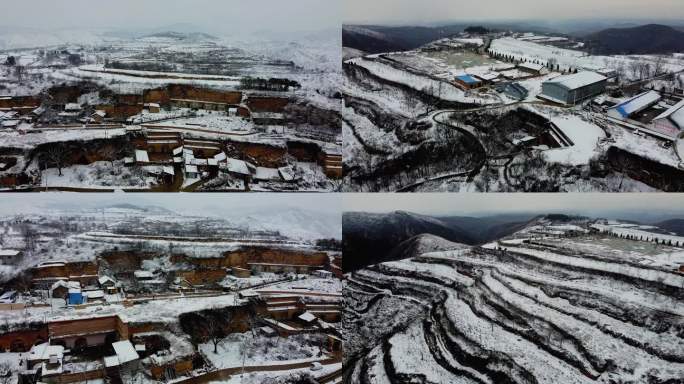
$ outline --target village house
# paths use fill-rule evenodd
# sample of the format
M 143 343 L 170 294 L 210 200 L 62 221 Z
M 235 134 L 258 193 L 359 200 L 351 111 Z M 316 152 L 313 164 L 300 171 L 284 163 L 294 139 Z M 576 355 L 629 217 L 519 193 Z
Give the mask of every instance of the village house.
M 157 103 L 144 103 L 144 109 L 148 111 L 148 113 L 160 113 L 160 111 L 161 109 L 159 104 Z
M 477 79 L 470 75 L 466 74 L 457 75 L 454 80 L 456 85 L 465 90 L 475 89 L 480 87 L 483 85 L 482 81 Z
M 54 298 L 58 298 L 62 299 L 67 300 L 68 296 L 69 286 L 67 282 L 63 280 L 58 280 L 51 286 L 50 291 L 50 297 Z
M 12 249 L 0 249 L 0 265 L 14 265 L 20 260 L 22 256 L 22 252 L 18 250 Z
M 126 377 L 138 371 L 140 367 L 140 357 L 132 343 L 128 340 L 123 340 L 112 343 L 112 348 L 114 349 L 115 355 L 104 357 L 105 368 L 110 375 L 113 376 Z
M 106 112 L 103 110 L 97 110 L 91 115 L 90 122 L 94 123 L 99 124 L 103 122 L 106 115 Z
M 537 76 L 544 74 L 546 70 L 544 65 L 540 64 L 525 62 L 518 64 L 517 67 L 520 71 L 528 73 L 532 75 Z
M 118 285 L 116 281 L 112 278 L 106 275 L 104 276 L 99 277 L 98 282 L 99 286 L 103 289 L 106 294 L 114 294 L 118 293 Z

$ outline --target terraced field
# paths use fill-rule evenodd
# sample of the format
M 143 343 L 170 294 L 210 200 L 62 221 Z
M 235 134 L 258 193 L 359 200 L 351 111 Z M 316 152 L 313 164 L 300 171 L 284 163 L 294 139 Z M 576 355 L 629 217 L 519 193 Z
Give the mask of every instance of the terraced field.
M 684 249 L 661 245 L 640 254 L 632 251 L 627 258 L 617 249 L 611 252 L 606 246 L 613 245 L 635 249 L 648 242 L 616 238 L 594 232 L 534 240 L 501 242 L 467 249 L 427 253 L 408 259 L 375 265 L 349 275 L 346 283 L 344 325 L 347 341 L 346 382 L 353 383 L 612 383 L 684 383 L 684 276 L 671 267 L 673 263 L 684 263 Z M 601 243 L 595 251 L 586 244 Z

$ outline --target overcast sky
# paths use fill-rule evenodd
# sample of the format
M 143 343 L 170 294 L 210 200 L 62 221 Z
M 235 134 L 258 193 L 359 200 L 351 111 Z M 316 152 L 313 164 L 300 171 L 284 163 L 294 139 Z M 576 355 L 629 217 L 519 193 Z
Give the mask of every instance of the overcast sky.
M 341 200 L 338 194 L 277 194 L 209 193 L 205 194 L 199 193 L 188 194 L 120 193 L 44 193 L 28 194 L 20 193 L 18 194 L 1 194 L 0 199 L 0 214 L 6 215 L 20 213 L 36 213 L 51 209 L 61 210 L 66 209 L 98 208 L 116 204 L 131 204 L 141 206 L 152 205 L 162 207 L 182 214 L 216 216 L 233 214 L 237 211 L 275 211 L 290 209 L 299 209 L 322 212 L 328 214 L 341 214 Z
M 641 216 L 648 220 L 657 220 L 656 217 L 677 216 L 684 218 L 684 194 L 648 193 L 624 193 L 616 194 L 594 193 L 554 193 L 548 194 L 526 193 L 503 194 L 495 193 L 463 193 L 457 194 L 436 193 L 432 194 L 345 194 L 343 198 L 343 211 L 358 211 L 382 213 L 401 210 L 430 215 L 483 216 L 499 214 L 530 213 L 568 213 L 598 217 L 634 219 Z
M 327 29 L 339 27 L 341 23 L 341 1 L 333 0 L 140 0 L 94 1 L 90 0 L 33 0 L 29 1 L 3 1 L 0 10 L 0 26 L 10 25 L 43 29 L 57 28 L 152 29 L 174 24 L 192 24 L 210 33 L 247 33 L 255 31 L 306 31 Z
M 625 18 L 652 19 L 684 19 L 684 1 L 679 0 L 508 0 L 349 0 L 344 0 L 344 23 L 365 23 L 392 24 L 396 23 L 417 24 L 436 22 L 468 20 L 478 20 L 585 19 L 610 18 L 614 19 Z

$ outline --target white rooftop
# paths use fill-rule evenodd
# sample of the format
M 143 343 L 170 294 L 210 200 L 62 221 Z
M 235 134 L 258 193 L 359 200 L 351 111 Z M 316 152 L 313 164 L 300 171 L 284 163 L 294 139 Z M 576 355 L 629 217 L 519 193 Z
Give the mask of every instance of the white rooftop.
M 134 276 L 139 279 L 142 278 L 153 278 L 154 276 L 152 272 L 143 270 L 137 270 L 135 271 L 134 272 Z
M 569 89 L 576 89 L 599 82 L 607 79 L 606 77 L 597 73 L 588 71 L 584 71 L 579 73 L 560 76 L 547 81 L 546 83 L 555 83 Z
M 29 353 L 28 360 L 34 361 L 39 360 L 46 360 L 50 358 L 50 356 L 56 356 L 61 359 L 64 351 L 64 347 L 60 345 L 50 345 L 48 341 L 45 343 L 39 344 L 32 347 Z
M 116 354 L 119 364 L 123 364 L 139 359 L 139 356 L 131 342 L 129 340 L 119 341 L 111 344 Z
M 518 67 L 529 69 L 537 71 L 541 71 L 544 67 L 542 64 L 538 64 L 532 63 L 523 62 L 518 65 Z
M 652 105 L 659 101 L 661 97 L 659 93 L 651 90 L 635 96 L 610 108 L 615 110 L 620 113 L 624 118 L 634 113 L 639 112 Z
M 306 322 L 311 322 L 316 320 L 316 316 L 314 315 L 308 311 L 307 311 L 302 314 L 298 316 L 298 318 Z
M 0 249 L 0 257 L 17 256 L 20 252 L 19 250 L 9 249 Z
M 149 157 L 147 151 L 143 150 L 135 150 L 135 157 L 137 162 L 149 162 Z
M 227 158 L 227 162 L 228 170 L 231 172 L 245 175 L 249 175 L 251 174 L 248 167 L 246 162 L 238 159 L 231 158 Z
M 103 285 L 109 282 L 114 283 L 115 283 L 115 280 L 108 276 L 103 276 L 98 279 L 98 283 L 101 285 Z

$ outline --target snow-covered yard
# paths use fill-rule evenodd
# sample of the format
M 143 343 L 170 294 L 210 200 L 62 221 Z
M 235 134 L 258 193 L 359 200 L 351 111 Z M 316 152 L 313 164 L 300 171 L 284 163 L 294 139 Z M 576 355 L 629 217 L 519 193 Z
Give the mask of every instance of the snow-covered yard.
M 125 188 L 128 189 L 146 189 L 156 184 L 156 178 L 147 176 L 143 170 L 136 167 L 125 167 L 122 161 L 114 161 L 113 167 L 111 162 L 103 161 L 96 162 L 86 165 L 73 165 L 62 169 L 62 174 L 60 177 L 58 168 L 51 168 L 41 171 L 41 186 L 98 189 Z
M 292 335 L 286 338 L 282 338 L 277 336 L 271 337 L 258 333 L 253 336 L 251 332 L 244 333 L 234 333 L 220 341 L 217 347 L 217 353 L 214 353 L 214 346 L 212 342 L 200 344 L 199 349 L 211 362 L 215 366 L 220 369 L 225 368 L 239 367 L 243 365 L 243 358 L 245 366 L 287 364 L 318 360 L 327 356 L 322 351 L 325 335 L 305 334 Z

